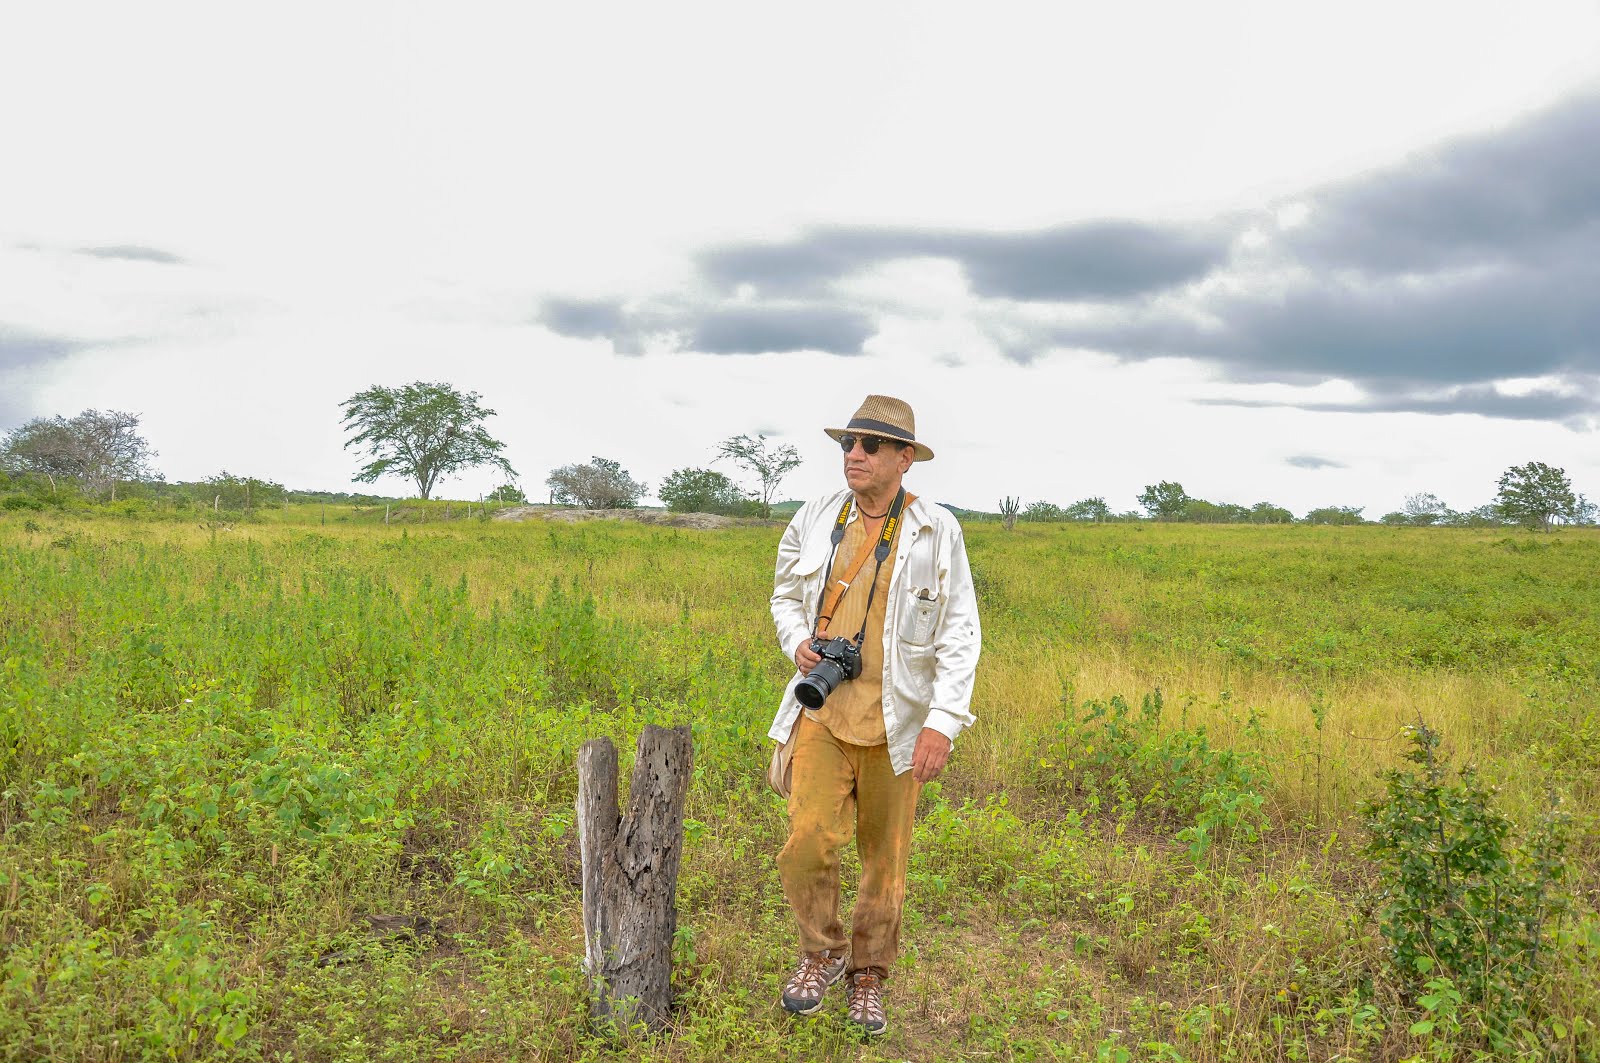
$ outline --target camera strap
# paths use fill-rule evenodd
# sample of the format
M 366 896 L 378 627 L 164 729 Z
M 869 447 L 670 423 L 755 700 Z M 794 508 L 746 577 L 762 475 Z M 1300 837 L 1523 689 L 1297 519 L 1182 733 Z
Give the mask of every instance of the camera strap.
M 916 496 L 908 495 L 902 487 L 892 503 L 876 541 L 864 540 L 843 578 L 832 582 L 832 571 L 837 549 L 842 541 L 854 502 L 854 496 L 847 497 L 841 508 L 830 535 L 832 545 L 824 581 L 827 590 L 812 631 L 815 636 L 824 621 L 831 621 L 838 603 L 860 572 L 868 556 L 875 556 L 876 562 L 867 607 L 869 613 L 876 587 L 877 576 L 884 561 L 888 558 L 903 509 Z M 864 618 L 862 632 L 855 637 L 858 644 L 864 636 L 866 622 Z
M 874 549 L 876 563 L 860 630 L 853 640 L 859 648 L 864 642 L 881 566 L 890 554 L 895 533 L 900 522 L 901 514 L 908 497 L 903 486 L 898 492 L 888 512 Z

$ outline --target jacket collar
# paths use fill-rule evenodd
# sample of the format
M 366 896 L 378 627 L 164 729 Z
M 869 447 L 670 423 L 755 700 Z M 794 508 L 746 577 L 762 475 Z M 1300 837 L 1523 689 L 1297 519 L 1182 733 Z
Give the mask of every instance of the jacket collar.
M 932 527 L 935 517 L 932 508 L 933 504 L 920 495 L 916 496 L 905 508 L 902 520 L 906 523 L 914 523 L 920 527 Z M 846 488 L 834 493 L 828 501 L 827 511 L 834 516 L 846 498 L 853 493 Z M 852 512 L 852 520 L 859 519 L 857 509 Z

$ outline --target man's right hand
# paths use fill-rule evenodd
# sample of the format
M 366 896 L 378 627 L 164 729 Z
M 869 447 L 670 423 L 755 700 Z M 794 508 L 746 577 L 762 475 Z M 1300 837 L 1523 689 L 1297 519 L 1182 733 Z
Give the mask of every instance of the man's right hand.
M 821 660 L 821 656 L 811 649 L 811 639 L 806 639 L 796 651 L 794 659 L 800 675 L 807 675 Z M 818 638 L 824 640 L 828 637 L 825 631 L 818 633 Z

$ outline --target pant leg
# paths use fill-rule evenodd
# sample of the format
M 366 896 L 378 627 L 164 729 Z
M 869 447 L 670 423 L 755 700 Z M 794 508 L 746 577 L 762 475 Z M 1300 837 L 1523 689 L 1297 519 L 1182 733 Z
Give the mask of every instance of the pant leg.
M 895 776 L 886 744 L 856 750 L 858 763 L 857 788 L 857 842 L 862 864 L 862 876 L 852 916 L 852 940 L 851 969 L 877 967 L 886 973 L 896 959 L 916 803 L 921 786 L 910 771 Z
M 799 729 L 792 758 L 791 790 L 788 805 L 791 833 L 777 860 L 784 892 L 798 923 L 801 949 L 808 952 L 832 950 L 842 953 L 848 943 L 840 917 L 839 852 L 853 836 L 856 811 L 855 767 L 845 747 L 824 727 L 802 714 L 796 725 Z

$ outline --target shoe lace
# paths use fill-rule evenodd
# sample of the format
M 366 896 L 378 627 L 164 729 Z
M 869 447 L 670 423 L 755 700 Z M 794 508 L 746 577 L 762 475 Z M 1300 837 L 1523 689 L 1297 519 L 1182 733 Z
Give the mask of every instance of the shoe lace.
M 830 961 L 827 952 L 803 954 L 798 968 L 789 983 L 788 988 L 793 993 L 811 993 L 823 991 L 826 987 L 824 973 Z
M 874 971 L 864 970 L 857 973 L 852 980 L 849 1001 L 849 1010 L 852 1017 L 875 1020 L 882 1020 L 886 1018 L 881 989 L 882 978 Z

